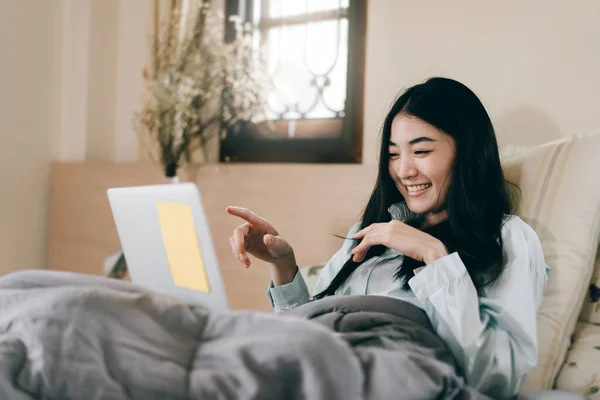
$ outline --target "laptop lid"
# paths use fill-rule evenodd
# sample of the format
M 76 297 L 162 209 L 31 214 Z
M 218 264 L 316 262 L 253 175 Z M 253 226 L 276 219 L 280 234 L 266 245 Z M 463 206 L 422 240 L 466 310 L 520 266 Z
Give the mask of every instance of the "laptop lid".
M 228 303 L 220 271 L 200 193 L 196 185 L 192 183 L 114 188 L 109 189 L 107 193 L 123 251 L 131 278 L 134 283 L 179 299 L 184 302 L 206 307 L 213 311 L 224 311 L 228 309 Z

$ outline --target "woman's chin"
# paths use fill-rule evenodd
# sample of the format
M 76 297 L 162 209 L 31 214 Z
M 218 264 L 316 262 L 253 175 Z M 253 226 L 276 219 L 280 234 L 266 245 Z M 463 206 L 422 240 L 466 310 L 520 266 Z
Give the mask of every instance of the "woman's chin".
M 410 211 L 416 214 L 425 214 L 429 212 L 433 209 L 432 205 L 428 203 L 409 198 L 406 201 L 407 206 Z
M 419 214 L 425 214 L 428 212 L 428 208 L 426 207 L 421 207 L 415 206 L 411 207 L 411 206 L 407 204 L 409 209 L 412 213 Z

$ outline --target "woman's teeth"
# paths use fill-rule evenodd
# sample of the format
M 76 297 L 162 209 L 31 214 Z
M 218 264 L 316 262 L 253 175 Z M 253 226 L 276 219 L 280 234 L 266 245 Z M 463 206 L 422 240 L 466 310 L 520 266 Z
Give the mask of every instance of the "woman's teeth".
M 430 184 L 423 184 L 425 185 L 420 185 L 406 186 L 409 192 L 415 192 L 429 188 L 432 185 Z

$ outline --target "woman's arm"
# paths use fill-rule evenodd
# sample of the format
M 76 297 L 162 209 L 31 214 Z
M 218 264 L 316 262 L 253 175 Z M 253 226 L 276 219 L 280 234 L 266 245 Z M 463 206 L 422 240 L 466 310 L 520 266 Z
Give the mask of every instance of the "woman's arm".
M 310 298 L 309 292 L 306 284 L 299 270 L 298 269 L 291 283 L 278 286 L 274 286 L 272 281 L 267 292 L 275 312 L 278 312 L 296 307 L 309 302 Z M 351 249 L 355 244 L 353 239 L 346 239 L 340 249 L 331 258 L 321 271 L 316 283 L 313 294 L 318 293 L 326 288 L 349 258 Z M 360 229 L 360 222 L 356 222 L 351 228 L 347 236 L 349 237 Z
M 487 290 L 485 297 L 479 297 L 465 267 L 457 253 L 440 258 L 422 269 L 408 283 L 423 305 L 438 335 L 446 342 L 456 358 L 469 385 L 495 398 L 507 398 L 517 393 L 525 375 L 537 364 L 537 345 L 536 314 L 542 299 L 547 277 L 546 266 L 540 242 L 534 230 L 517 217 L 512 217 L 503 228 L 503 242 L 505 258 L 505 269 L 496 284 Z

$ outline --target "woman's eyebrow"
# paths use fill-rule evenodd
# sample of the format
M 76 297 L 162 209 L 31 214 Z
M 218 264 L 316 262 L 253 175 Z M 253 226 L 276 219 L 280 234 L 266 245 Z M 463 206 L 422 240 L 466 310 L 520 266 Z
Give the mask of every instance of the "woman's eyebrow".
M 411 140 L 410 142 L 409 140 L 409 145 L 412 145 L 410 146 L 423 142 L 436 142 L 436 140 L 428 137 L 423 136 Z
M 428 137 L 423 136 L 411 140 L 410 142 L 409 140 L 409 145 L 412 145 L 410 146 L 417 144 L 421 142 L 436 142 L 436 140 Z M 396 143 L 390 140 L 389 142 L 389 146 L 398 146 Z

